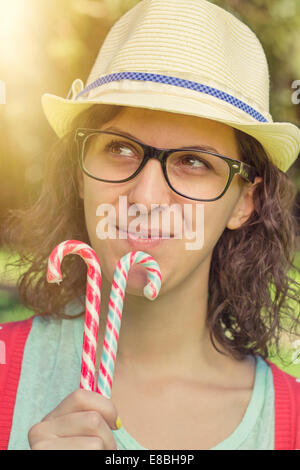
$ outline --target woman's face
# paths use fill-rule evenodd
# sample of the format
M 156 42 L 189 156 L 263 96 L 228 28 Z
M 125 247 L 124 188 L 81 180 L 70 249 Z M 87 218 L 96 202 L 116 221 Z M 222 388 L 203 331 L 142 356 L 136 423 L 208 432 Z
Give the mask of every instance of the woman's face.
M 86 223 L 91 245 L 100 257 L 102 273 L 111 285 L 114 270 L 119 259 L 130 251 L 143 251 L 153 256 L 160 266 L 163 281 L 160 295 L 178 286 L 187 278 L 199 280 L 199 275 L 204 269 L 208 270 L 213 249 L 225 228 L 236 229 L 248 218 L 253 208 L 248 185 L 242 184 L 240 176 L 235 176 L 229 188 L 223 197 L 215 201 L 207 202 L 189 200 L 173 192 L 165 180 L 159 160 L 151 159 L 135 178 L 125 183 L 107 183 L 95 180 L 82 173 L 79 174 L 79 182 L 80 194 L 84 201 Z M 120 133 L 129 133 L 141 142 L 160 148 L 169 148 L 192 147 L 203 144 L 215 148 L 219 153 L 239 160 L 238 148 L 233 129 L 227 125 L 207 119 L 139 108 L 124 108 L 110 121 L 98 127 L 104 130 L 112 127 Z M 168 209 L 175 204 L 181 209 L 182 225 L 188 224 L 202 241 L 201 247 L 190 249 L 186 247 L 194 241 L 187 237 L 184 229 L 178 238 L 163 239 L 156 245 L 140 242 L 136 244 L 128 239 L 119 239 L 120 232 L 116 229 L 116 238 L 99 239 L 99 222 L 108 215 L 107 212 L 100 216 L 99 208 L 102 204 L 109 204 L 116 216 L 115 222 L 117 227 L 124 225 L 124 218 L 120 219 L 119 208 L 122 207 L 122 217 L 127 216 L 127 227 L 139 214 L 129 216 L 127 210 L 135 204 L 142 204 L 147 210 L 142 217 L 143 222 L 148 223 L 148 230 L 151 231 L 151 218 L 158 209 L 153 209 L 154 203 Z M 143 288 L 146 283 L 146 270 L 142 266 L 136 265 L 131 268 L 127 284 L 127 291 L 136 295 L 143 295 Z M 175 219 L 171 217 L 170 232 L 171 238 L 175 231 Z M 196 208 L 202 206 L 204 219 L 200 219 L 201 209 Z M 161 217 L 158 229 L 163 229 Z M 188 211 L 184 205 L 190 206 Z

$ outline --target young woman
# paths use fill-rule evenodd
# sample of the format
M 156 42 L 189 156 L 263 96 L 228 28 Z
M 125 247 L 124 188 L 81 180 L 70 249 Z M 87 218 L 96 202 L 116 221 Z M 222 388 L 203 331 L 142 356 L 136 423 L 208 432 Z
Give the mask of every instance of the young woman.
M 268 68 L 262 48 L 254 33 L 232 15 L 205 0 L 143 0 L 114 25 L 100 51 L 84 89 L 81 81 L 74 81 L 71 98 L 64 99 L 48 95 L 43 96 L 44 110 L 59 139 L 48 157 L 42 193 L 35 205 L 26 212 L 15 214 L 10 225 L 9 239 L 29 267 L 20 280 L 20 298 L 35 314 L 34 319 L 2 326 L 9 359 L 2 374 L 2 447 L 10 449 L 293 449 L 299 447 L 299 382 L 267 361 L 271 347 L 278 347 L 283 331 L 296 331 L 300 321 L 288 300 L 299 308 L 299 285 L 290 275 L 296 250 L 297 226 L 292 211 L 296 189 L 285 173 L 297 157 L 300 146 L 300 130 L 290 123 L 273 123 L 268 110 Z M 128 277 L 111 399 L 79 388 L 86 282 L 86 266 L 78 256 L 66 256 L 62 265 L 64 279 L 60 286 L 48 284 L 46 278 L 48 257 L 55 246 L 67 239 L 77 239 L 89 244 L 99 256 L 102 272 L 100 325 L 97 349 L 96 371 L 99 366 L 105 331 L 107 309 L 114 270 L 119 259 L 128 252 L 140 250 L 150 254 L 159 264 L 162 275 L 162 286 L 157 299 L 151 302 L 142 295 L 147 273 L 141 265 L 132 266 Z M 186 232 L 177 237 L 175 218 L 171 223 L 169 238 L 163 238 L 160 219 L 160 239 L 151 238 L 151 216 L 160 209 L 164 212 L 175 205 L 181 210 L 182 223 L 186 216 L 185 207 L 189 206 L 193 231 L 202 230 L 203 244 L 196 249 L 188 249 Z M 116 237 L 99 237 L 99 207 L 106 203 L 116 211 Z M 145 208 L 144 225 L 138 238 L 121 221 L 125 215 L 132 221 L 132 209 L 140 205 Z M 195 213 L 201 205 L 205 217 L 200 225 Z

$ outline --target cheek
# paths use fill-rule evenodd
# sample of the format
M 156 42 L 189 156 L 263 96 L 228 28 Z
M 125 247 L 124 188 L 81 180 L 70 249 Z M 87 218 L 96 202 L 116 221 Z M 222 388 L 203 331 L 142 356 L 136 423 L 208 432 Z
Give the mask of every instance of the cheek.
M 213 249 L 224 231 L 229 220 L 233 212 L 235 205 L 235 200 L 229 197 L 224 197 L 219 200 L 210 202 L 205 204 L 204 211 L 204 246 L 210 251 Z
M 226 226 L 227 218 L 227 214 L 223 209 L 222 211 L 211 208 L 206 207 L 204 221 L 204 229 L 205 239 L 208 244 L 214 246 L 222 234 Z
M 96 213 L 97 203 L 96 194 L 97 194 L 95 190 L 93 190 L 93 184 L 85 184 L 84 187 L 84 195 L 83 193 L 84 201 L 84 206 L 86 223 L 88 232 L 91 238 L 92 233 L 94 233 L 94 227 L 96 219 Z
M 99 221 L 99 216 L 97 216 L 97 211 L 102 204 L 113 204 L 114 200 L 113 199 L 114 195 L 113 193 L 113 189 L 106 186 L 99 181 L 95 181 L 91 179 L 85 181 L 83 194 L 84 204 L 85 217 L 87 229 L 91 241 L 96 239 L 96 228 Z

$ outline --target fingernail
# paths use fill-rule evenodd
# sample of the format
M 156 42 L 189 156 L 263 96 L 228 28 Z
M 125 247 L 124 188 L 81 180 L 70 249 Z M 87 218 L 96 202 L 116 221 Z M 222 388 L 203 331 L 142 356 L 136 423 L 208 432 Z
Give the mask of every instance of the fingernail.
M 116 422 L 116 427 L 118 431 L 122 426 L 122 422 L 120 416 L 118 416 Z

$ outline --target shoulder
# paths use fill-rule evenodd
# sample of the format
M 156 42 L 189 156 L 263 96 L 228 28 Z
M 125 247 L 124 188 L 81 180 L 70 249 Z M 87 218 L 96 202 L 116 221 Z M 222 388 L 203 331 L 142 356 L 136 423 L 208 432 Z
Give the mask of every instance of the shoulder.
M 0 365 L 1 371 L 0 390 L 1 388 L 1 384 L 10 376 L 12 372 L 17 373 L 21 366 L 25 346 L 27 339 L 32 327 L 33 317 L 25 320 L 13 322 L 1 323 L 0 326 Z
M 300 420 L 300 379 L 281 370 L 278 366 L 268 360 L 267 362 L 271 369 L 273 377 L 273 381 L 275 392 L 277 396 L 278 404 L 282 402 L 284 398 L 290 397 L 292 401 L 291 405 L 299 415 Z
M 30 325 L 35 317 L 33 314 L 32 316 L 26 319 L 18 321 L 3 322 L 1 323 L 0 321 L 0 331 L 3 332 L 7 332 L 20 331 Z
M 266 361 L 271 369 L 273 377 L 274 386 L 276 386 L 280 389 L 283 388 L 289 390 L 291 393 L 296 392 L 300 393 L 300 379 L 286 372 L 281 369 L 276 365 L 270 361 Z M 296 397 L 300 399 L 300 396 Z
M 11 351 L 17 348 L 21 348 L 24 344 L 32 327 L 34 316 L 25 320 L 13 322 L 0 323 L 0 347 L 2 352 L 1 356 L 3 356 L 3 352 L 5 349 L 5 356 Z M 0 358 L 0 363 L 4 363 L 3 357 Z
M 32 336 L 39 336 L 43 335 L 46 325 L 49 323 L 47 319 L 41 316 L 33 315 L 33 316 L 25 320 L 0 323 L 0 391 L 12 380 L 18 380 L 22 367 L 25 348 Z
M 273 363 L 267 361 L 272 371 L 275 397 L 275 420 L 277 424 L 277 448 L 290 449 L 300 449 L 300 380 L 297 378 L 283 371 Z
M 33 318 L 21 321 L 4 323 L 0 324 L 0 411 L 0 450 L 7 448 L 11 425 L 15 401 L 22 365 L 25 345 L 32 326 Z
M 33 316 L 25 320 L 0 323 L 0 364 L 7 363 L 9 359 L 15 360 L 15 354 L 21 354 L 25 347 L 27 341 L 31 336 L 47 335 L 47 331 L 53 327 L 57 328 L 61 321 L 46 315 L 33 315 Z

